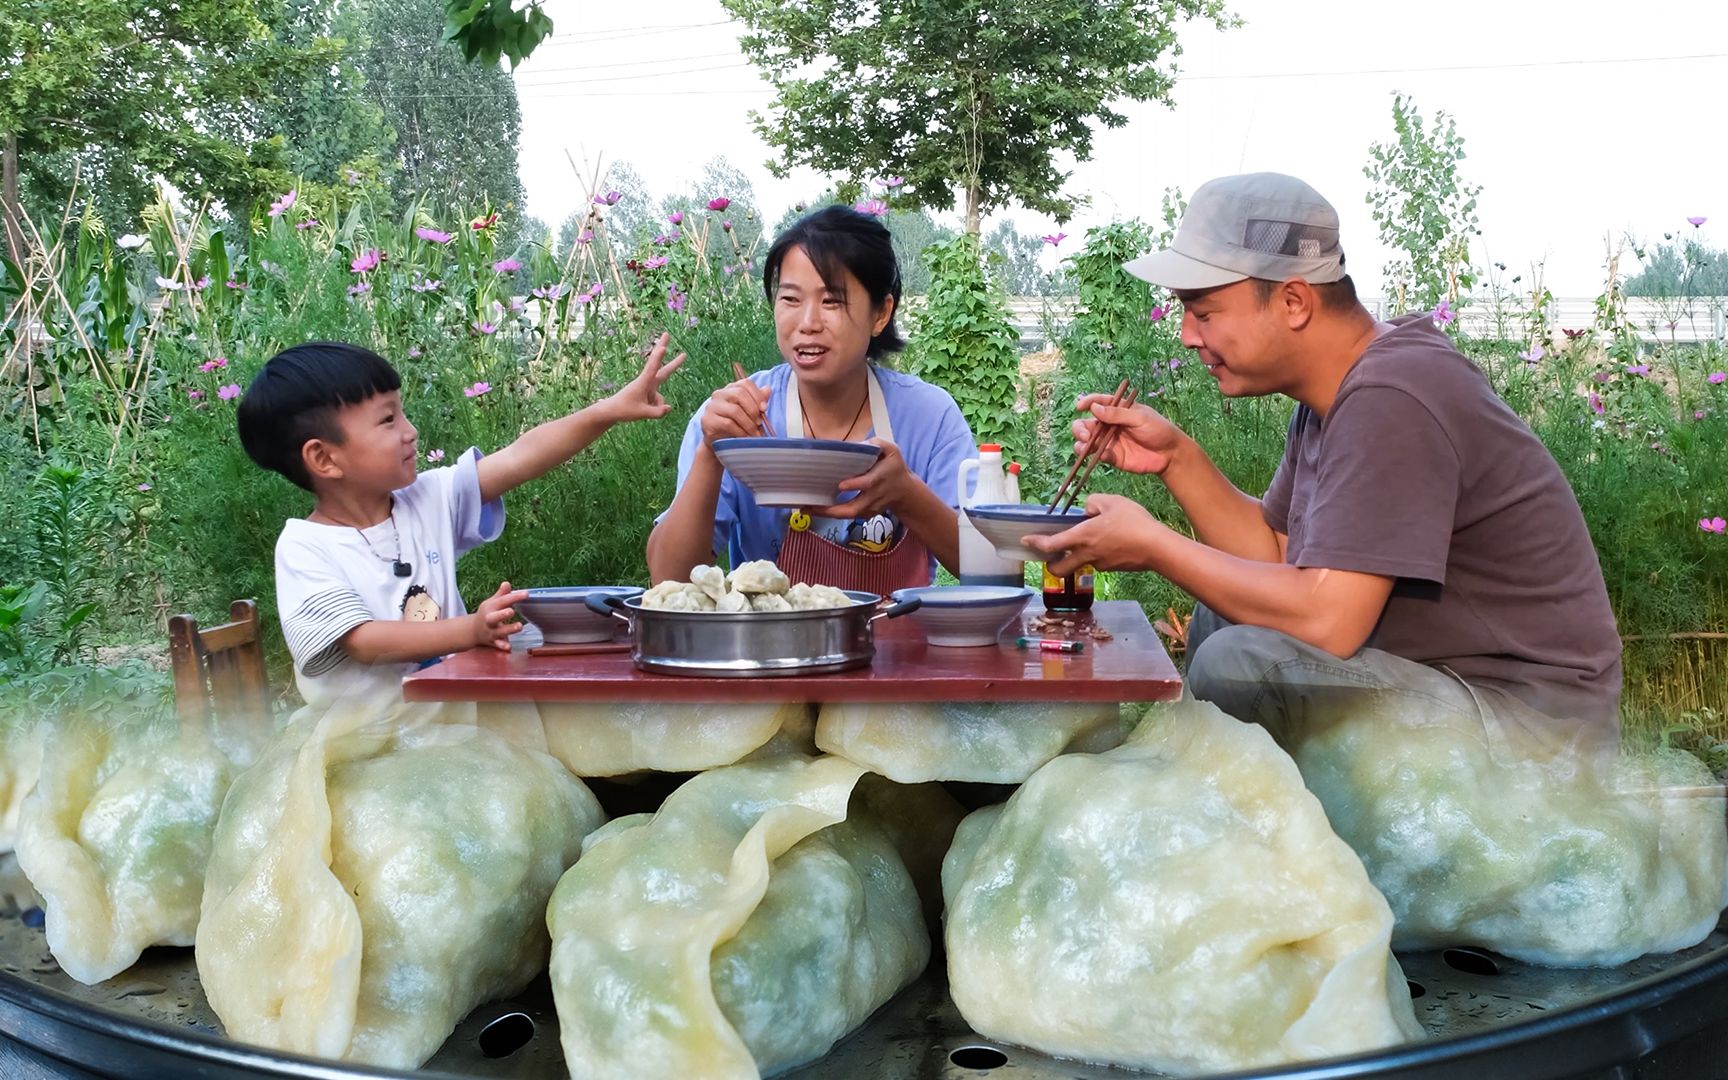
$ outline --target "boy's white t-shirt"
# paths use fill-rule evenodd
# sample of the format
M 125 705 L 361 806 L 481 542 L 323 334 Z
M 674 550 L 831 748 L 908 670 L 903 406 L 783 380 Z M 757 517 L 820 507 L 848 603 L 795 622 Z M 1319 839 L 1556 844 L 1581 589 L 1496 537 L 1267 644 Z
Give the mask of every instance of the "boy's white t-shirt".
M 298 689 L 309 705 L 323 706 L 377 692 L 382 686 L 398 687 L 403 675 L 419 666 L 414 663 L 365 665 L 349 657 L 337 643 L 352 628 L 368 621 L 450 617 L 467 614 L 455 580 L 458 557 L 501 533 L 505 518 L 502 499 L 481 502 L 477 468 L 480 452 L 472 447 L 451 466 L 421 472 L 412 485 L 394 492 L 391 517 L 365 530 L 293 518 L 286 521 L 274 554 L 279 617 L 294 663 Z M 400 541 L 400 559 L 412 568 L 408 577 L 397 577 L 393 569 Z

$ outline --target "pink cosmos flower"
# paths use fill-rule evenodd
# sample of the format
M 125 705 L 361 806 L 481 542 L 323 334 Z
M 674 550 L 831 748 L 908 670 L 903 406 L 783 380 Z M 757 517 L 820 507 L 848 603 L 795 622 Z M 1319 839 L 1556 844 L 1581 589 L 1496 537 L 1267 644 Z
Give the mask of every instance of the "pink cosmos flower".
M 533 297 L 543 300 L 556 300 L 568 291 L 568 286 L 562 283 L 554 283 L 542 287 L 538 287 L 530 292 Z
M 427 227 L 417 227 L 414 234 L 422 240 L 438 244 L 447 244 L 453 241 L 454 234 L 441 231 L 435 228 Z
M 490 384 L 482 381 L 478 381 L 471 386 L 464 388 L 464 396 L 471 398 L 482 396 L 491 390 Z
M 1701 530 L 1712 533 L 1721 534 L 1728 532 L 1728 521 L 1721 516 L 1706 518 L 1701 518 L 1698 523 Z
M 225 287 L 232 290 L 241 291 L 246 291 L 250 287 L 246 284 L 232 279 L 225 282 Z
M 1700 227 L 1709 219 L 1703 216 L 1689 216 L 1686 220 L 1695 228 Z
M 1601 396 L 1597 393 L 1593 391 L 1588 396 L 1589 405 L 1593 412 L 1599 415 L 1604 414 L 1605 408 Z
M 229 361 L 224 357 L 218 356 L 199 365 L 199 370 L 206 373 L 226 367 Z
M 708 202 L 707 207 L 710 211 L 720 212 L 726 210 L 730 205 L 731 200 L 726 197 L 717 197 L 712 199 Z
M 1052 234 L 1047 234 L 1042 237 L 1043 242 L 1053 247 L 1059 245 L 1068 235 L 1064 232 L 1059 232 Z
M 576 238 L 576 242 L 585 245 L 591 243 L 594 237 L 593 230 L 585 229 L 580 232 Z
M 653 243 L 659 246 L 669 246 L 676 242 L 681 238 L 681 234 L 679 230 L 674 229 L 670 233 L 661 235 L 654 238 Z
M 1639 364 L 1628 366 L 1626 370 L 1628 374 L 1641 376 L 1649 374 L 1650 369 L 1648 364 Z
M 1168 362 L 1169 370 L 1174 371 L 1178 370 L 1181 365 L 1181 362 L 1180 358 L 1171 358 Z
M 474 330 L 483 335 L 494 335 L 498 328 L 497 325 L 485 320 L 477 320 L 472 325 Z
M 421 281 L 413 283 L 410 285 L 411 290 L 417 293 L 422 293 L 436 290 L 441 287 L 442 280 L 426 278 Z
M 435 463 L 442 461 L 445 456 L 445 452 L 441 447 L 430 451 L 426 454 L 428 462 Z
M 1534 342 L 1528 351 L 1518 353 L 1518 357 L 1523 360 L 1528 364 L 1534 364 L 1540 361 L 1544 357 L 1545 352 L 1540 342 Z
M 525 310 L 525 302 L 521 299 L 516 297 L 512 297 L 509 304 L 509 310 L 514 313 L 517 313 Z
M 345 177 L 346 183 L 350 186 L 354 186 L 359 184 L 361 180 L 361 174 L 352 168 L 345 170 Z
M 669 261 L 669 257 L 665 256 L 655 256 L 644 260 L 643 265 L 649 269 L 657 269 L 665 267 Z
M 616 204 L 622 197 L 621 193 L 614 190 L 594 197 L 593 202 L 595 205 L 606 206 L 611 206 Z
M 473 219 L 470 223 L 470 228 L 475 231 L 481 231 L 489 229 L 496 225 L 499 215 L 496 211 L 493 213 Z
M 223 401 L 228 401 L 240 396 L 242 391 L 237 383 L 230 383 L 219 388 L 217 392 L 217 397 Z
M 147 482 L 137 484 L 137 490 L 140 492 L 147 492 L 152 490 L 152 485 Z
M 886 216 L 888 209 L 888 204 L 882 199 L 868 199 L 855 204 L 854 209 L 860 213 L 878 217 Z
M 193 288 L 198 291 L 203 291 L 210 285 L 210 278 L 206 275 L 201 277 L 193 284 Z
M 882 181 L 883 186 L 892 189 L 903 186 L 906 182 L 905 178 L 901 176 L 896 175 L 884 178 Z
M 364 273 L 376 269 L 380 264 L 384 256 L 380 249 L 369 248 L 350 262 L 351 270 L 356 273 Z
M 688 298 L 687 294 L 680 291 L 677 285 L 673 284 L 669 290 L 667 304 L 668 309 L 676 314 L 683 314 Z
M 521 264 L 519 260 L 512 258 L 507 258 L 493 263 L 492 268 L 495 272 L 501 274 L 512 273 L 521 269 Z
M 1169 309 L 1167 305 L 1157 305 L 1150 309 L 1148 316 L 1149 322 L 1159 322 L 1167 316 Z
M 1450 309 L 1449 300 L 1442 300 L 1430 315 L 1437 327 L 1444 327 L 1453 322 L 1456 317 L 1455 313 Z
M 349 296 L 356 296 L 371 292 L 371 283 L 362 281 L 348 288 L 347 292 Z
M 684 215 L 682 211 L 675 211 L 667 216 L 667 220 L 674 225 L 681 225 L 684 219 Z
M 730 232 L 733 228 L 733 223 L 729 220 L 723 220 L 721 228 L 725 232 Z
M 309 218 L 295 224 L 296 231 L 303 231 L 319 226 L 319 221 L 315 218 Z
M 1604 384 L 1610 381 L 1612 377 L 1611 373 L 1604 371 L 1598 371 L 1592 374 L 1592 379 L 1599 384 Z
M 1728 372 L 1717 371 L 1712 373 L 1707 376 L 1707 382 L 1711 384 L 1720 384 L 1728 380 Z
M 292 189 L 272 203 L 268 212 L 268 216 L 275 217 L 279 216 L 294 205 L 297 200 L 297 189 Z
M 603 291 L 603 282 L 596 280 L 587 292 L 588 295 L 596 299 L 602 295 Z
M 407 355 L 412 359 L 420 358 L 423 354 L 421 349 L 417 346 L 411 346 L 408 350 Z
M 1695 420 L 1701 420 L 1705 418 L 1706 414 L 1705 410 L 1696 410 L 1693 415 Z
M 590 303 L 594 298 L 591 294 L 585 292 L 575 295 L 574 301 L 578 306 Z
M 196 390 L 189 390 L 187 393 L 188 398 L 195 401 L 202 398 L 204 396 L 202 391 Z

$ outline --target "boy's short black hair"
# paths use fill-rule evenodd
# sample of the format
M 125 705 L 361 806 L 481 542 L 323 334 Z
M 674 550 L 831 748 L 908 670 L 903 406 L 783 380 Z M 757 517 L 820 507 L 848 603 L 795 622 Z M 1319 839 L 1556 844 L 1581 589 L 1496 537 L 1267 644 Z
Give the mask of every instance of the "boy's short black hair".
M 305 443 L 314 438 L 340 443 L 341 433 L 334 415 L 343 406 L 360 404 L 374 396 L 401 389 L 400 375 L 387 361 L 369 350 L 349 343 L 320 341 L 289 347 L 271 358 L 250 384 L 237 409 L 238 434 L 245 451 L 259 466 L 279 473 L 307 491 L 314 490 L 301 454 Z

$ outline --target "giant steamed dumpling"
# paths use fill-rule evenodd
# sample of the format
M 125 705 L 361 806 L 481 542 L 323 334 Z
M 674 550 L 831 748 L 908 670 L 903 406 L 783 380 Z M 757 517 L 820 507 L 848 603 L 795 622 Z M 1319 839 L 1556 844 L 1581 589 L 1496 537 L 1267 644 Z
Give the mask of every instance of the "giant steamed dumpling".
M 42 731 L 45 726 L 35 715 L 9 711 L 0 706 L 0 855 L 12 851 L 16 842 L 18 821 L 23 801 L 35 785 L 43 753 Z
M 1120 744 L 1125 728 L 1117 703 L 1048 704 L 971 702 L 911 703 L 830 702 L 821 706 L 816 733 L 817 747 L 862 764 L 874 772 L 905 784 L 937 780 L 1014 783 L 1023 781 L 1045 763 L 1063 753 L 1100 751 Z
M 792 583 L 786 574 L 771 560 L 756 560 L 743 563 L 730 572 L 726 580 L 733 590 L 749 594 L 785 594 L 790 588 Z
M 1410 709 L 1410 700 L 1372 695 L 1311 720 L 1292 751 L 1306 781 L 1388 900 L 1397 920 L 1394 942 L 1402 950 L 1473 944 L 1534 963 L 1556 966 L 1617 966 L 1641 955 L 1696 945 L 1711 932 L 1728 898 L 1728 841 L 1721 788 L 1701 761 L 1675 748 L 1601 759 L 1505 723 L 1486 728 L 1477 717 L 1442 708 Z
M 953 1001 L 978 1033 L 1064 1057 L 1191 1076 L 1370 1051 L 1421 1037 L 1404 979 L 1390 951 L 1392 914 L 1352 851 L 1334 835 L 1318 802 L 1304 789 L 1295 766 L 1263 730 L 1231 719 L 1206 703 L 1185 702 L 1153 708 L 1123 746 L 1105 753 L 1062 755 L 1037 771 L 1004 805 L 977 811 L 963 823 L 943 869 L 949 983 Z
M 612 776 L 646 770 L 678 772 L 698 771 L 731 764 L 771 743 L 784 731 L 799 745 L 807 745 L 812 722 L 809 706 L 802 703 L 715 703 L 687 704 L 656 702 L 542 703 L 538 706 L 549 751 L 579 777 Z
M 391 715 L 340 709 L 300 717 L 234 785 L 221 815 L 207 874 L 195 956 L 204 991 L 231 1038 L 275 1049 L 409 1070 L 427 1061 L 474 1006 L 517 993 L 547 964 L 544 904 L 602 815 L 593 796 L 553 758 L 481 724 L 443 720 L 441 716 L 473 717 L 472 711 L 408 706 Z
M 89 985 L 124 972 L 150 945 L 192 945 L 199 919 L 201 893 L 218 815 L 230 785 L 270 734 L 267 721 L 235 717 L 184 726 L 172 715 L 113 709 L 94 715 L 62 714 L 43 722 L 44 749 L 34 788 L 21 806 L 16 846 L 19 865 L 43 899 L 46 937 L 58 963 L 72 977 Z
M 713 565 L 697 565 L 690 571 L 690 583 L 698 588 L 717 604 L 722 600 L 728 591 L 725 572 Z
M 554 942 L 551 975 L 566 1062 L 572 1076 L 587 1078 L 666 1076 L 749 1078 L 778 1072 L 822 1055 L 924 969 L 931 949 L 918 892 L 899 841 L 920 831 L 947 839 L 942 811 L 931 812 L 927 800 L 942 793 L 908 788 L 893 795 L 921 827 L 895 827 L 880 819 L 881 799 L 854 797 L 863 770 L 844 759 L 785 756 L 699 774 L 670 795 L 657 813 L 615 822 L 596 836 L 553 895 L 547 918 Z

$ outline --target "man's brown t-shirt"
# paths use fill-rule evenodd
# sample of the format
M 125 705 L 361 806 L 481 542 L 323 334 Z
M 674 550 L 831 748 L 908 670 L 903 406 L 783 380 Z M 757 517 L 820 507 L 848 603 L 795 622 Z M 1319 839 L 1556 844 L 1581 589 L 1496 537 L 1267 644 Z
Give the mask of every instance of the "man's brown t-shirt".
M 1288 536 L 1287 561 L 1294 566 L 1329 568 L 1395 577 L 1395 587 L 1369 645 L 1409 659 L 1446 667 L 1468 680 L 1499 686 L 1549 716 L 1616 723 L 1622 678 L 1619 640 L 1599 562 L 1575 497 L 1553 457 L 1520 418 L 1497 396 L 1486 378 L 1426 316 L 1402 318 L 1370 345 L 1344 378 L 1325 422 L 1301 405 L 1290 422 L 1286 453 L 1261 504 L 1267 524 Z

